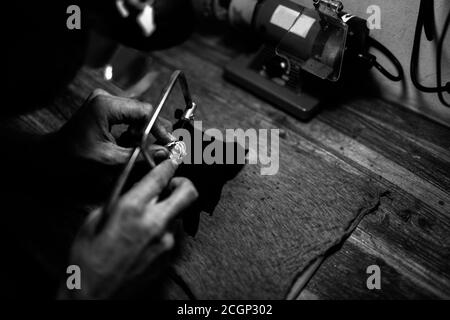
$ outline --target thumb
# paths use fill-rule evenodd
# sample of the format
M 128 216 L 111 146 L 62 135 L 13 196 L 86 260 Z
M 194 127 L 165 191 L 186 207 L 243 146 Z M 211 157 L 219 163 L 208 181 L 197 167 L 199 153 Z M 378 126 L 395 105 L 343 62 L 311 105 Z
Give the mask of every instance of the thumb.
M 133 149 L 129 148 L 122 147 L 112 142 L 107 142 L 108 146 L 109 145 L 106 149 L 108 150 L 108 154 L 107 159 L 105 159 L 108 164 L 113 166 L 118 165 L 122 165 L 126 163 L 129 159 L 131 155 L 131 153 Z

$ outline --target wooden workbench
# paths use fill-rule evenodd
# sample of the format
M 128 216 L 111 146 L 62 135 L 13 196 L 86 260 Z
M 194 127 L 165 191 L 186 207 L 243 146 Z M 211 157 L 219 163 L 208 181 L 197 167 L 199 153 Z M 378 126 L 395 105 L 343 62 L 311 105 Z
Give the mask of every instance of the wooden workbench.
M 223 79 L 223 66 L 239 53 L 228 41 L 219 36 L 194 34 L 188 41 L 179 46 L 151 54 L 153 71 L 158 84 L 148 94 L 149 100 L 161 88 L 171 70 L 182 69 L 186 72 L 193 94 L 199 102 L 199 118 L 207 120 L 213 125 L 244 127 L 255 123 L 261 127 L 280 128 L 280 148 L 286 155 L 280 164 L 281 174 L 264 187 L 254 174 L 245 172 L 238 178 L 234 189 L 226 189 L 218 210 L 237 212 L 240 193 L 245 193 L 246 203 L 243 214 L 255 214 L 251 202 L 262 202 L 260 206 L 253 204 L 257 210 L 267 210 L 277 215 L 297 201 L 292 186 L 304 177 L 295 176 L 297 163 L 296 152 L 303 152 L 305 157 L 313 153 L 317 159 L 317 171 L 322 162 L 341 168 L 358 187 L 358 181 L 367 181 L 385 191 L 374 211 L 367 215 L 343 245 L 326 260 L 298 298 L 302 299 L 393 298 L 450 298 L 450 129 L 430 121 L 403 108 L 375 98 L 358 98 L 327 108 L 311 121 L 306 123 L 299 121 Z M 94 87 L 101 86 L 114 92 L 114 86 L 103 80 L 98 72 L 82 70 L 69 88 L 68 94 L 56 100 L 54 108 L 30 116 L 33 124 L 50 131 L 56 129 L 74 110 Z M 366 268 L 375 264 L 381 267 L 382 275 L 382 290 L 368 290 Z M 211 217 L 202 216 L 204 226 L 215 228 L 211 219 L 220 219 L 220 214 Z M 171 298 L 184 298 L 183 290 L 172 289 Z M 224 297 L 240 297 L 225 290 Z M 251 187 L 239 190 L 239 184 L 244 182 Z M 272 198 L 271 202 L 264 204 L 265 198 Z M 320 186 L 323 181 L 312 181 Z M 307 168 L 315 168 L 310 162 Z M 314 171 L 308 178 L 314 179 Z M 218 286 L 218 296 L 222 287 Z M 255 294 L 246 297 L 259 297 Z M 221 223 L 227 223 L 225 217 Z

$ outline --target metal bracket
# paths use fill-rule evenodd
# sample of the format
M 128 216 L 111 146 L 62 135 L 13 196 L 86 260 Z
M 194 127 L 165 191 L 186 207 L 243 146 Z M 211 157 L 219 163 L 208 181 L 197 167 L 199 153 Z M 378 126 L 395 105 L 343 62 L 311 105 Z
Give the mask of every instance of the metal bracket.
M 331 0 L 313 0 L 313 3 L 316 10 L 321 12 L 321 13 L 329 15 L 337 18 L 339 13 L 344 9 L 344 7 L 341 1 Z

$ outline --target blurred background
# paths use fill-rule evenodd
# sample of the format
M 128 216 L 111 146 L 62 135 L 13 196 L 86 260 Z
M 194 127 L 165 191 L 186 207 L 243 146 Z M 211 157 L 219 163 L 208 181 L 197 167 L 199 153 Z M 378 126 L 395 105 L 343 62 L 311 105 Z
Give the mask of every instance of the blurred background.
M 450 109 L 442 104 L 435 93 L 425 93 L 416 89 L 411 81 L 410 70 L 411 56 L 417 19 L 421 0 L 343 0 L 344 10 L 367 20 L 374 12 L 367 9 L 374 6 L 380 7 L 380 14 L 381 28 L 370 30 L 371 36 L 383 44 L 397 57 L 404 69 L 405 75 L 404 81 L 398 82 L 392 82 L 374 69 L 370 70 L 378 87 L 376 92 L 390 101 L 400 104 L 440 123 L 450 126 Z M 180 11 L 179 7 L 186 5 L 180 1 L 173 0 L 165 3 L 165 17 L 172 16 L 171 41 L 164 41 L 157 35 L 151 35 L 153 46 L 145 47 L 132 41 L 127 43 L 142 50 L 153 50 L 165 47 L 183 40 L 194 27 L 194 16 L 199 20 L 203 20 L 200 28 L 211 28 L 215 24 L 229 25 L 237 35 L 242 36 L 241 31 L 250 28 L 252 11 L 258 0 L 190 0 L 195 12 L 191 16 L 187 8 L 183 9 L 186 14 L 179 16 L 173 14 Z M 130 59 L 134 60 L 123 46 L 116 52 L 117 47 L 103 36 L 96 35 L 91 37 L 90 62 L 97 60 L 94 64 L 105 63 L 109 58 L 116 65 L 115 69 L 122 75 L 118 82 L 123 84 L 131 80 L 124 76 L 131 66 Z M 422 30 L 417 78 L 422 85 L 432 87 L 436 86 L 436 54 L 438 41 L 428 41 Z M 435 0 L 434 6 L 436 40 L 441 38 L 446 18 L 450 11 L 450 2 L 445 0 Z M 450 77 L 450 46 L 444 44 L 450 40 L 450 36 L 448 32 L 444 41 L 442 56 L 442 80 L 444 84 Z M 383 55 L 372 50 L 381 64 L 394 73 L 392 65 Z M 313 0 L 294 0 L 308 8 L 313 8 Z M 171 25 L 169 20 L 165 18 L 164 29 Z M 444 92 L 444 98 L 449 99 L 449 94 Z M 138 63 L 133 65 L 142 71 Z M 149 63 L 140 57 L 142 63 Z M 111 77 L 111 69 L 107 69 L 109 73 Z M 128 67 L 123 69 L 120 65 Z

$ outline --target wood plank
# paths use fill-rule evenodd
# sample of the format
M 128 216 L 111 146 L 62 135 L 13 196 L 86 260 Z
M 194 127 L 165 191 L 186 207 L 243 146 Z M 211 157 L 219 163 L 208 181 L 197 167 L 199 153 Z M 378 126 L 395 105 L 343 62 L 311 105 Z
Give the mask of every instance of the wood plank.
M 441 189 L 445 193 L 450 192 L 450 177 L 447 172 L 450 172 L 450 152 L 443 146 L 439 147 L 429 143 L 409 137 L 404 132 L 389 128 L 384 125 L 380 125 L 379 122 L 360 114 L 359 109 L 355 112 L 349 112 L 344 108 L 336 108 L 332 110 L 325 110 L 319 117 L 323 122 L 350 137 L 356 142 L 380 154 L 386 155 L 393 164 L 389 166 L 394 165 L 405 169 L 423 180 L 428 184 L 432 184 L 434 188 Z M 414 189 L 418 192 L 422 192 L 418 187 L 417 183 L 412 182 L 411 179 L 406 177 L 412 174 L 400 174 L 410 181 L 404 181 L 411 186 L 409 193 Z M 439 202 L 449 198 L 441 194 L 439 199 L 435 198 L 435 203 L 437 209 L 441 206 Z M 374 100 L 373 106 L 382 110 L 382 104 L 378 105 L 378 100 Z M 442 209 L 446 212 L 450 212 L 450 204 L 447 203 L 447 206 L 443 205 Z M 352 107 L 357 109 L 358 102 L 354 102 Z M 434 199 L 425 193 L 424 196 L 430 199 Z M 444 128 L 447 130 L 441 130 L 450 133 L 450 129 Z M 436 124 L 434 125 L 440 129 L 441 125 Z M 397 179 L 391 176 L 390 180 Z M 375 162 L 385 162 L 381 160 Z M 433 131 L 428 132 L 432 135 Z
M 338 108 L 329 105 L 319 117 L 324 122 L 359 141 L 363 141 L 366 146 L 385 155 L 410 171 L 445 191 L 449 192 L 450 180 L 450 143 L 448 137 L 450 133 L 450 129 L 432 121 L 427 121 L 421 116 L 403 108 L 389 104 L 377 98 L 371 97 L 370 101 L 366 99 L 361 99 L 340 104 Z M 217 37 L 203 38 L 197 36 L 183 46 L 185 50 L 200 57 L 203 61 L 208 61 L 217 66 L 222 67 L 232 58 L 236 55 L 236 51 L 229 48 L 222 48 L 223 44 Z M 371 130 L 365 130 L 368 125 Z M 409 153 L 410 157 L 404 155 Z M 201 50 L 196 49 L 201 46 Z
M 97 78 L 98 74 L 88 72 L 84 75 L 86 76 L 84 80 L 83 81 L 85 87 L 87 83 L 88 85 L 92 88 L 88 89 L 85 88 L 82 90 L 79 88 L 74 89 L 77 90 L 78 94 L 80 94 L 80 99 L 78 100 L 82 100 L 81 96 L 86 96 L 90 90 L 94 87 L 101 85 L 101 81 Z M 306 144 L 302 147 L 309 148 L 307 149 L 311 151 L 314 150 L 314 146 L 310 144 Z M 72 107 L 76 106 L 76 103 L 71 103 Z M 353 172 L 350 168 L 346 168 L 351 172 Z M 81 94 L 80 93 L 80 92 L 85 92 Z M 155 90 L 158 91 L 159 88 Z M 68 107 L 67 104 L 66 107 Z
M 371 97 L 370 102 L 366 99 L 361 99 L 342 104 L 337 108 L 331 106 L 318 116 L 325 122 L 358 140 L 364 139 L 363 135 L 369 133 L 373 135 L 369 138 L 364 140 L 364 144 L 395 161 L 420 177 L 434 184 L 438 188 L 450 185 L 450 143 L 448 137 L 450 130 L 442 125 L 423 119 L 423 117 L 403 108 L 396 107 L 381 100 Z M 219 66 L 224 66 L 232 57 L 236 55 L 236 51 L 229 48 L 216 48 L 223 45 L 216 37 L 212 36 L 209 38 L 195 37 L 184 45 L 186 51 L 194 53 L 203 59 Z M 363 130 L 367 126 L 372 126 L 371 130 Z M 196 46 L 201 46 L 203 50 L 197 50 Z M 359 114 L 361 118 L 354 118 L 355 114 Z M 411 156 L 405 158 L 405 153 Z
M 223 190 L 223 198 L 212 217 L 203 216 L 199 237 L 182 244 L 192 258 L 191 265 L 202 268 L 216 265 L 214 258 L 201 256 L 193 247 L 222 248 L 210 239 L 220 242 L 237 230 L 225 226 L 240 222 L 250 224 L 257 215 L 296 215 L 300 209 L 311 208 L 311 203 L 298 203 L 299 199 L 305 200 L 300 191 L 291 189 L 310 187 L 309 198 L 316 190 L 301 179 L 313 179 L 311 174 L 302 166 L 320 168 L 337 173 L 335 178 L 344 176 L 348 185 L 362 185 L 364 190 L 390 190 L 389 198 L 384 198 L 378 211 L 365 219 L 343 248 L 326 262 L 303 294 L 302 298 L 371 298 L 395 298 L 448 297 L 450 291 L 449 266 L 450 246 L 448 236 L 450 228 L 448 191 L 445 187 L 450 175 L 445 169 L 448 164 L 448 129 L 402 112 L 383 102 L 369 103 L 363 99 L 347 103 L 336 109 L 328 110 L 308 124 L 300 123 L 245 92 L 223 81 L 221 67 L 236 51 L 232 48 L 225 48 L 220 39 L 212 37 L 205 40 L 196 36 L 181 47 L 153 54 L 159 81 L 143 96 L 154 101 L 173 67 L 187 70 L 192 89 L 199 102 L 199 118 L 212 127 L 243 127 L 282 128 L 280 145 L 284 164 L 289 164 L 290 168 L 284 168 L 281 176 L 265 181 L 259 179 L 256 168 L 246 169 Z M 51 110 L 52 116 L 44 111 L 30 120 L 28 125 L 39 130 L 51 130 L 70 117 L 94 87 L 106 88 L 113 93 L 121 93 L 115 86 L 102 80 L 100 72 L 82 71 L 67 93 L 55 103 L 56 110 Z M 361 287 L 361 272 L 366 264 L 374 262 L 381 264 L 385 274 L 382 292 L 371 292 Z M 209 279 L 197 281 L 202 276 L 185 270 L 183 276 L 194 286 L 196 294 L 202 295 L 201 290 L 210 286 Z M 286 262 L 293 277 L 302 267 L 290 257 Z M 255 238 L 263 242 L 274 237 L 253 234 L 247 241 L 256 247 Z M 237 291 L 224 293 L 230 297 L 238 293 L 252 295 L 237 283 Z M 285 274 L 279 270 L 269 281 L 284 280 Z M 262 273 L 256 266 L 246 264 L 256 278 Z M 241 246 L 232 239 L 225 239 L 228 248 Z M 170 116 L 178 102 L 174 99 L 173 106 L 164 113 Z M 334 190 L 335 196 L 342 197 L 347 190 Z M 232 252 L 230 257 L 245 259 L 239 252 Z M 292 234 L 284 240 L 300 239 L 298 234 Z M 270 294 L 267 290 L 273 283 L 268 283 L 261 294 Z M 223 280 L 212 274 L 213 279 L 220 285 Z M 346 278 L 346 283 L 339 287 L 338 279 Z M 257 261 L 264 252 L 260 251 L 253 258 Z M 409 154 L 417 155 L 414 161 L 409 161 Z M 234 279 L 248 280 L 239 275 L 233 275 Z M 276 218 L 270 218 L 269 224 L 277 224 Z M 243 216 L 233 217 L 232 212 L 240 212 Z M 181 295 L 175 288 L 172 298 Z M 254 228 L 246 228 L 245 232 L 254 233 Z M 293 159 L 306 162 L 302 164 L 293 163 Z M 308 159 L 317 161 L 314 166 Z M 311 220 L 316 215 L 310 213 Z
M 300 300 L 321 299 L 402 299 L 406 297 L 410 299 L 421 299 L 438 298 L 430 292 L 418 286 L 408 278 L 394 269 L 391 265 L 386 263 L 384 259 L 361 250 L 360 246 L 352 241 L 347 241 L 338 252 L 333 255 L 324 262 L 318 271 L 308 284 L 306 293 L 302 292 L 299 298 Z M 379 265 L 381 272 L 381 290 L 368 290 L 366 282 L 369 275 L 366 272 L 368 265 Z
M 438 244 L 436 243 L 432 244 L 434 245 Z M 314 148 L 310 148 L 311 150 Z M 415 230 L 413 231 L 417 231 L 419 230 Z M 426 250 L 425 253 L 427 253 Z M 423 220 L 426 221 L 428 220 Z M 425 222 L 424 224 L 426 224 Z M 316 150 L 316 152 L 317 152 L 317 151 Z M 350 168 L 350 170 L 351 170 L 351 169 Z M 423 218 L 422 217 L 422 219 L 423 219 Z M 438 238 L 438 240 L 439 240 L 439 239 Z M 429 248 L 428 247 L 428 249 L 429 249 Z
M 311 123 L 301 126 L 300 130 L 310 135 L 337 153 L 355 162 L 359 165 L 370 171 L 375 175 L 379 176 L 409 193 L 435 210 L 444 221 L 448 221 L 450 217 L 450 199 L 449 190 L 444 190 L 442 185 L 437 186 L 428 182 L 395 162 L 387 158 L 383 155 L 373 150 L 349 136 L 345 135 L 329 126 L 324 123 L 319 122 L 315 123 Z
M 388 103 L 380 99 L 376 99 L 378 108 L 374 108 L 372 100 L 363 99 L 359 99 L 354 101 L 349 101 L 348 104 L 343 105 L 342 108 L 355 113 L 385 128 L 390 131 L 403 135 L 414 143 L 416 143 L 425 148 L 430 145 L 440 147 L 439 152 L 433 153 L 438 157 L 442 151 L 447 155 L 450 151 L 450 142 L 448 138 L 448 134 L 449 128 L 435 122 L 426 120 L 422 116 L 400 106 Z
M 331 148 L 370 170 L 376 175 L 381 175 L 387 180 L 398 185 L 429 205 L 443 215 L 450 213 L 449 190 L 441 190 L 441 184 L 435 186 L 423 180 L 389 159 L 347 136 L 321 122 L 315 121 L 299 125 L 298 121 L 283 114 L 257 99 L 251 99 L 252 103 L 243 104 L 255 111 L 259 112 L 277 121 L 276 125 L 281 128 L 288 127 L 293 130 L 299 130 L 311 135 L 322 135 L 314 138 Z M 177 68 L 185 66 L 189 73 L 199 80 L 206 79 L 203 83 L 208 82 L 208 88 L 217 94 L 226 92 L 229 97 L 229 104 L 234 105 L 243 102 L 251 96 L 231 85 L 220 81 L 221 68 L 211 63 L 207 68 L 203 68 L 200 73 L 196 66 L 206 63 L 191 52 L 184 51 L 168 50 L 163 53 L 155 54 L 160 60 Z M 448 172 L 442 172 L 444 177 L 448 176 Z
M 323 132 L 330 132 L 324 136 L 331 136 L 337 135 L 338 139 L 348 141 L 350 147 L 355 142 L 349 137 L 340 133 L 335 130 L 331 129 L 325 124 L 318 121 L 312 121 L 311 124 L 299 124 L 285 116 L 281 113 L 276 111 L 268 111 L 264 110 L 264 104 L 256 99 L 237 90 L 229 85 L 219 81 L 220 73 L 220 68 L 216 68 L 216 73 L 210 75 L 202 71 L 201 75 L 196 72 L 195 68 L 189 68 L 190 73 L 195 80 L 204 79 L 199 81 L 205 83 L 202 85 L 206 86 L 217 95 L 230 95 L 230 99 L 227 99 L 227 103 L 235 108 L 240 105 L 244 105 L 255 112 L 270 116 L 270 122 L 277 127 L 276 123 L 281 123 L 284 128 L 288 128 L 301 133 L 306 126 L 310 132 L 302 132 L 305 134 L 315 141 L 319 140 L 322 146 L 326 147 L 325 153 L 329 153 L 329 152 L 337 154 L 351 163 L 355 162 L 359 163 L 359 159 L 348 159 L 347 155 L 342 153 L 341 146 L 340 144 L 328 143 L 324 138 Z M 438 209 L 437 213 L 441 213 L 437 220 L 444 223 L 443 229 L 437 233 L 437 240 L 432 241 L 429 245 L 424 247 L 420 254 L 422 259 L 426 258 L 433 246 L 440 243 L 445 245 L 441 246 L 442 250 L 438 251 L 437 258 L 436 260 L 432 260 L 429 264 L 427 272 L 429 272 L 429 269 L 433 269 L 433 264 L 439 263 L 440 267 L 434 268 L 437 275 L 436 278 L 441 279 L 439 275 L 448 265 L 442 262 L 441 257 L 444 253 L 444 257 L 448 251 L 448 244 L 445 240 L 445 234 L 448 230 L 448 218 L 447 216 L 440 206 L 431 205 L 432 209 Z M 412 210 L 408 209 L 408 206 L 412 208 L 417 206 L 421 207 L 423 205 L 413 198 L 403 194 L 401 198 L 410 198 L 409 204 L 404 206 L 402 204 L 403 199 L 399 199 L 399 201 L 394 203 L 394 207 L 400 208 L 397 210 L 392 210 L 399 218 L 406 216 L 411 212 L 415 215 L 417 209 Z M 181 64 L 195 66 L 195 62 L 191 61 L 189 62 L 185 61 L 187 60 L 196 58 L 185 51 L 183 51 L 183 58 L 175 56 L 170 58 L 170 52 L 168 55 L 164 54 L 164 58 L 159 56 L 165 62 L 175 67 L 180 67 L 177 63 L 177 58 L 186 59 Z M 419 216 L 423 214 L 422 219 L 422 224 L 426 225 L 429 220 L 434 221 L 436 213 L 435 210 L 425 210 L 418 210 L 421 212 Z M 384 173 L 385 168 L 380 169 L 376 172 L 372 171 L 371 163 L 358 170 L 371 173 L 374 177 L 374 178 L 379 180 L 379 173 Z M 425 185 L 430 193 L 439 192 L 433 186 L 425 184 Z M 424 233 L 420 228 L 413 227 L 411 231 L 411 235 L 417 234 L 417 232 Z M 446 273 L 444 280 L 439 281 L 442 283 L 448 288 L 448 272 L 443 272 Z M 400 231 L 399 226 L 394 226 L 393 230 L 391 230 L 390 237 Z M 388 165 L 393 165 L 395 170 L 399 168 L 400 172 L 405 173 L 405 172 L 400 166 L 387 162 Z M 286 130 L 286 135 L 291 139 L 296 139 L 289 130 Z M 407 178 L 415 180 L 417 177 L 409 172 Z M 403 186 L 407 184 L 405 181 L 399 187 L 397 182 L 397 188 L 401 191 Z M 397 239 L 397 245 L 401 247 L 403 239 Z M 419 179 L 417 183 L 422 187 L 423 180 Z M 355 155 L 362 154 L 368 150 L 364 149 L 362 153 L 354 152 Z M 319 126 L 319 129 L 315 130 L 310 128 L 314 126 Z M 432 283 L 434 279 L 431 277 L 428 281 L 428 283 Z M 373 158 L 377 159 L 380 155 L 376 153 Z M 447 195 L 445 193 L 443 199 L 446 199 Z M 302 130 L 297 130 L 299 126 Z M 362 144 L 361 148 L 366 148 Z M 406 256 L 410 255 L 409 251 Z M 428 202 L 428 198 L 424 200 Z M 389 179 L 391 180 L 395 182 L 394 179 Z M 416 243 L 421 243 L 421 240 Z M 381 236 L 379 233 L 377 236 Z M 444 290 L 444 296 L 446 291 Z M 391 183 L 386 184 L 390 185 Z
M 250 280 L 242 277 L 251 275 L 243 270 L 241 276 L 235 275 L 226 277 L 232 279 L 222 291 L 223 297 L 265 297 L 279 297 L 280 289 L 272 288 L 270 293 L 266 290 L 274 285 L 274 280 L 279 285 L 286 282 L 286 275 L 280 276 L 288 268 L 296 273 L 302 266 L 296 266 L 296 260 L 309 252 L 298 249 L 287 253 L 284 248 L 275 249 L 274 236 L 282 236 L 284 242 L 275 245 L 302 246 L 301 242 L 296 241 L 308 228 L 308 223 L 314 223 L 318 229 L 321 223 L 320 215 L 329 210 L 329 197 L 333 198 L 333 215 L 341 213 L 340 201 L 344 201 L 349 193 L 344 190 L 360 183 L 365 186 L 361 191 L 367 189 L 365 179 L 354 179 L 355 170 L 341 162 L 345 168 L 338 166 L 334 160 L 322 157 L 314 144 L 304 139 L 297 140 L 295 146 L 283 139 L 280 143 L 281 164 L 280 173 L 273 177 L 260 177 L 256 167 L 247 166 L 235 179 L 225 186 L 221 200 L 212 218 L 202 217 L 199 235 L 183 247 L 190 259 L 182 258 L 179 272 L 194 286 L 193 290 L 202 297 L 218 297 L 219 292 L 211 292 L 211 281 L 221 283 L 220 274 L 225 272 L 210 255 L 210 251 L 221 252 L 221 260 L 233 259 L 227 263 L 228 269 L 232 269 L 244 263 L 246 267 L 240 270 L 250 269 L 254 274 L 254 292 L 249 292 L 249 288 L 242 288 L 239 283 L 246 284 Z M 223 95 L 212 95 L 205 86 L 191 79 L 191 85 L 195 97 L 198 97 L 200 112 L 198 118 L 203 120 L 207 125 L 220 128 L 229 127 L 239 127 L 245 129 L 250 127 L 263 128 L 272 127 L 267 118 L 254 114 L 249 110 L 236 107 L 221 114 L 228 102 Z M 297 171 L 307 169 L 310 156 L 313 160 L 315 169 L 326 164 L 333 168 L 332 180 L 341 175 L 340 169 L 348 175 L 344 189 L 325 194 L 314 186 L 307 187 L 301 185 L 325 180 L 322 174 L 329 169 L 318 169 L 319 175 L 315 170 L 312 178 L 305 172 L 300 177 Z M 278 251 L 289 258 L 288 264 L 279 268 L 271 279 L 265 279 L 267 288 L 255 289 L 260 287 L 257 281 L 268 262 L 259 260 L 267 254 L 259 249 L 254 253 L 249 252 L 250 248 L 243 246 L 243 242 L 254 245 L 258 248 L 266 246 L 273 256 Z M 306 211 L 310 215 L 317 210 L 320 210 L 313 215 L 315 222 L 302 219 L 301 228 L 297 221 Z M 170 71 L 166 68 L 159 68 L 155 70 L 167 77 Z M 249 233 L 256 237 L 255 232 L 267 234 L 257 236 L 257 246 L 254 238 L 249 238 L 245 234 Z M 149 91 L 148 96 L 154 96 L 159 90 L 157 86 Z M 267 193 L 274 185 L 280 188 L 278 192 Z M 310 206 L 316 201 L 326 201 L 320 206 Z M 353 190 L 350 194 L 354 197 L 359 197 L 359 191 Z M 347 209 L 354 208 L 354 203 L 345 202 Z M 285 214 L 288 214 L 290 227 L 286 226 Z M 290 235 L 280 235 L 279 228 Z M 214 268 L 215 272 L 211 274 L 205 269 Z M 343 219 L 339 224 L 340 228 L 346 225 Z M 271 226 L 272 222 L 280 224 L 277 228 Z M 245 233 L 236 234 L 240 229 L 245 229 Z M 321 184 L 332 186 L 335 182 Z M 302 239 L 303 245 L 307 243 L 306 239 Z M 293 234 L 292 230 L 293 226 L 297 226 Z M 297 158 L 298 162 L 288 160 Z M 253 221 L 257 214 L 258 221 Z M 204 278 L 199 274 L 201 270 Z M 261 266 L 256 268 L 253 264 Z M 242 259 L 247 261 L 237 262 Z

